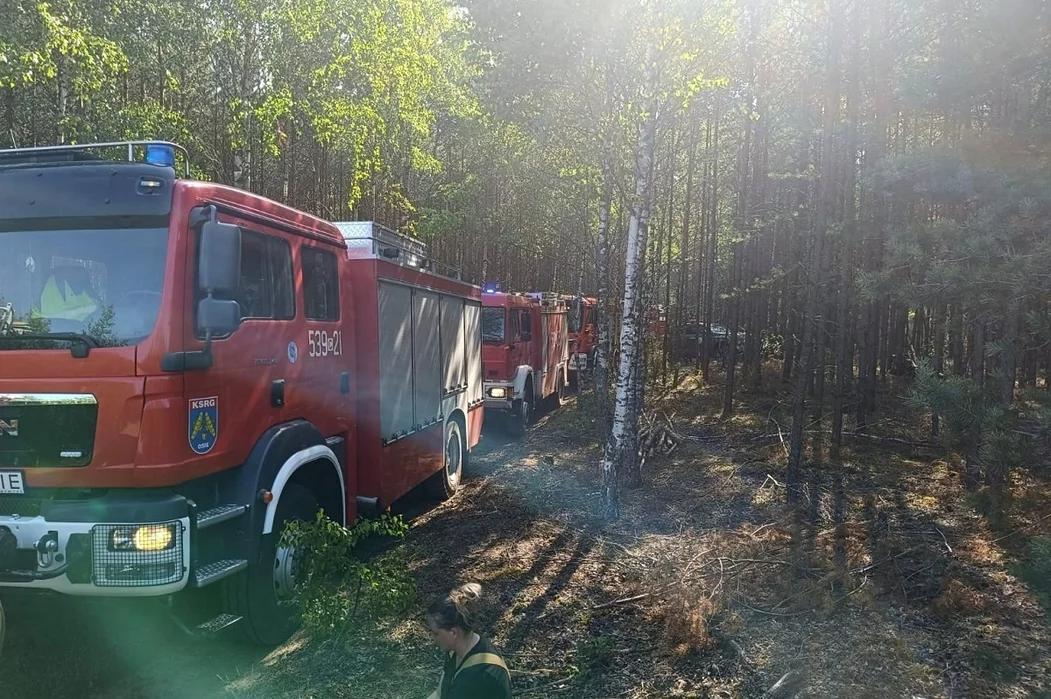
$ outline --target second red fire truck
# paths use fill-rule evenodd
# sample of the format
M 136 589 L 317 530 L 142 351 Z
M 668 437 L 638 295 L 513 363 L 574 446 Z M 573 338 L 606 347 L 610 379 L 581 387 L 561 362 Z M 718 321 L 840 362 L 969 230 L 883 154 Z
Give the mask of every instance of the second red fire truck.
M 0 152 L 0 595 L 11 588 L 74 595 L 149 596 L 168 599 L 188 627 L 210 632 L 233 624 L 251 641 L 274 646 L 295 629 L 296 616 L 284 602 L 293 595 L 297 551 L 280 545 L 282 527 L 289 520 L 311 520 L 320 509 L 337 522 L 350 524 L 361 510 L 382 508 L 424 481 L 442 498 L 457 490 L 469 451 L 480 439 L 483 405 L 481 289 L 435 269 L 421 243 L 370 223 L 330 223 L 247 192 L 176 176 L 186 154 L 171 143 L 143 142 Z M 538 370 L 538 393 L 557 379 Z M 564 354 L 564 338 L 549 349 Z M 538 318 L 537 337 L 549 338 Z
M 486 411 L 491 416 L 501 413 L 511 418 L 520 432 L 529 427 L 539 403 L 550 398 L 561 404 L 565 399 L 569 367 L 568 308 L 563 298 L 553 293 L 520 294 L 495 292 L 486 292 L 483 296 L 482 327 L 482 349 Z

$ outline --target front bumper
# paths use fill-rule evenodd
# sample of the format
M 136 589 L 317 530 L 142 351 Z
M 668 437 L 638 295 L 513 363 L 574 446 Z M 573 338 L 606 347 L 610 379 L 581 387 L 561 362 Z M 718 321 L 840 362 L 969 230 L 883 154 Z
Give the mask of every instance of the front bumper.
M 485 398 L 484 407 L 485 410 L 497 410 L 510 411 L 513 406 L 513 401 L 515 398 L 515 390 L 513 384 L 504 382 L 484 381 L 484 394 Z
M 154 497 L 109 496 L 95 499 L 71 501 L 48 500 L 34 516 L 0 513 L 0 586 L 49 591 L 78 596 L 159 596 L 177 592 L 188 585 L 191 563 L 191 524 L 189 503 L 178 495 L 161 495 Z M 170 542 L 160 550 L 134 550 L 134 546 L 118 549 L 113 541 L 132 538 L 139 529 L 170 532 Z

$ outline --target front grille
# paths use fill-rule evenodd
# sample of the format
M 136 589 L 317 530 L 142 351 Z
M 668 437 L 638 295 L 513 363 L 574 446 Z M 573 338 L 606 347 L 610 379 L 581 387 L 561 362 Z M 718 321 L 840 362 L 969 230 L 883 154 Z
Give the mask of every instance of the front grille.
M 111 551 L 109 544 L 115 530 L 130 528 L 125 525 L 97 525 L 92 528 L 92 582 L 99 587 L 145 587 L 172 584 L 182 579 L 185 571 L 183 566 L 184 532 L 181 522 L 174 522 L 175 530 L 174 542 L 171 548 L 161 551 Z
M 10 497 L 0 496 L 0 516 L 9 516 L 16 515 L 20 517 L 35 517 L 41 514 L 42 500 L 33 498 L 15 497 Z
M 0 397 L 0 467 L 30 468 L 39 467 L 82 467 L 90 464 L 94 447 L 98 407 L 95 397 L 89 394 L 24 394 L 2 393 Z

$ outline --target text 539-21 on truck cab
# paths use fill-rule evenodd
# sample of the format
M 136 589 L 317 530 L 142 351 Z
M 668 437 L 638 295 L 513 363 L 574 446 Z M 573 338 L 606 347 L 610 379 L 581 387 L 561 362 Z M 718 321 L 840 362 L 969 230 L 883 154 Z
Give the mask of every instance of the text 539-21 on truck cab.
M 368 222 L 330 223 L 243 191 L 176 176 L 185 153 L 173 144 L 143 142 L 0 152 L 0 592 L 13 587 L 77 595 L 170 596 L 173 608 L 197 615 L 185 625 L 211 631 L 234 623 L 247 639 L 269 645 L 280 643 L 296 628 L 295 612 L 283 603 L 293 592 L 296 552 L 278 545 L 285 521 L 313 519 L 319 510 L 340 523 L 352 523 L 360 509 L 387 505 L 424 481 L 441 497 L 453 494 L 482 427 L 481 290 L 452 274 L 439 274 L 421 243 Z M 104 159 L 115 147 L 122 160 Z

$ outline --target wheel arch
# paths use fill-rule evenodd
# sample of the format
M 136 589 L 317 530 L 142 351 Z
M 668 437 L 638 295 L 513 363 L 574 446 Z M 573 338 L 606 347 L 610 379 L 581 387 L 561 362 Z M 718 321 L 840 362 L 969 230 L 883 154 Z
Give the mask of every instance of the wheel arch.
M 326 439 L 314 424 L 302 419 L 298 419 L 270 427 L 258 440 L 241 468 L 237 469 L 235 479 L 227 501 L 249 505 L 248 519 L 243 534 L 247 558 L 254 560 L 261 538 L 272 530 L 276 510 L 283 490 L 298 472 L 310 465 L 298 477 L 308 484 L 321 484 L 325 482 L 316 471 L 330 470 L 333 488 L 320 492 L 311 488 L 318 500 L 334 520 L 345 522 L 346 512 L 345 467 L 343 463 L 345 449 L 341 448 L 342 438 Z M 260 493 L 267 490 L 273 494 L 272 502 L 264 503 L 260 498 Z M 342 501 L 337 505 L 333 500 L 342 496 Z
M 514 395 L 517 400 L 523 397 L 526 385 L 531 382 L 534 387 L 534 395 L 530 396 L 530 401 L 535 403 L 535 382 L 532 382 L 533 368 L 527 365 L 522 365 L 517 368 L 513 381 L 514 385 Z
M 308 447 L 293 454 L 282 464 L 270 488 L 273 498 L 266 508 L 263 521 L 262 535 L 272 534 L 275 519 L 281 496 L 287 486 L 291 484 L 302 485 L 311 491 L 328 517 L 342 524 L 346 524 L 346 509 L 345 480 L 338 459 L 333 451 L 325 444 Z
M 464 441 L 463 445 L 465 452 L 470 450 L 467 429 L 467 416 L 459 406 L 451 412 L 446 421 L 446 425 L 450 422 L 455 422 L 460 426 L 462 438 Z

